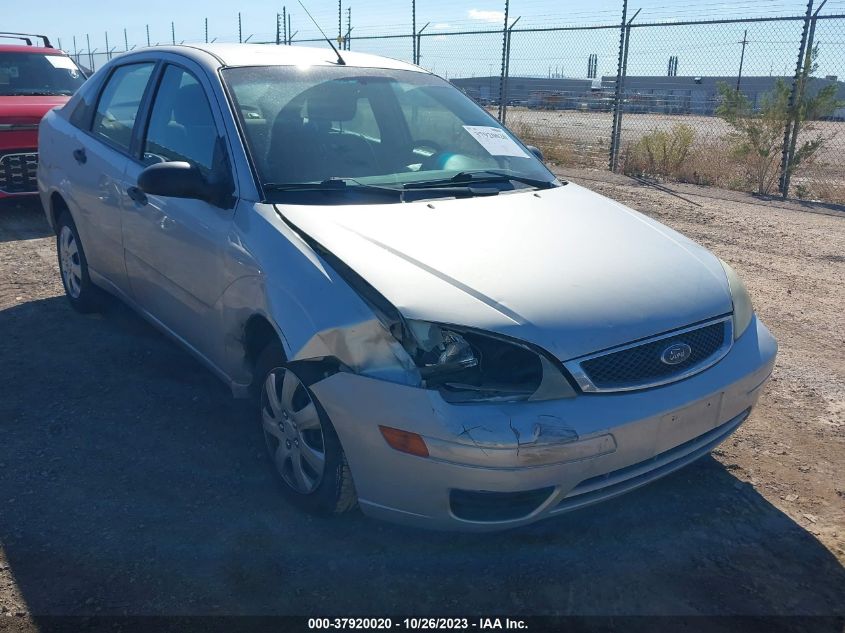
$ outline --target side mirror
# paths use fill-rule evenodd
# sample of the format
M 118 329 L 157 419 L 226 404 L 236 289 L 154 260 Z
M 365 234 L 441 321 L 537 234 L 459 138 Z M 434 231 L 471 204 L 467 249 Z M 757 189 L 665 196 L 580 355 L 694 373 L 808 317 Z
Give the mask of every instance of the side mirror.
M 542 162 L 544 158 L 542 151 L 538 147 L 531 145 L 526 145 L 527 148 L 536 158 Z
M 216 199 L 218 193 L 215 187 L 208 182 L 197 167 L 193 166 L 186 162 L 164 162 L 152 165 L 143 170 L 138 177 L 138 186 L 144 193 L 169 197 L 198 199 L 211 202 Z

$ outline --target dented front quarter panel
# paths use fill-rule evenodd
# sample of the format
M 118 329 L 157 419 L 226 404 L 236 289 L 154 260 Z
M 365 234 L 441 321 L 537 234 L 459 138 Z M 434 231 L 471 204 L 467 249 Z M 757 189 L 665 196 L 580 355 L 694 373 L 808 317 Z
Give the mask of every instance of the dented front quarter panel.
M 247 386 L 253 377 L 244 353 L 244 328 L 250 317 L 258 315 L 267 319 L 276 329 L 288 360 L 299 361 L 333 357 L 351 371 L 405 384 L 420 384 L 419 373 L 405 350 L 391 335 L 362 298 L 285 223 L 271 205 L 251 204 L 249 209 L 240 209 L 235 218 L 235 227 L 229 244 L 230 258 L 240 261 L 241 276 L 230 285 L 219 301 L 225 332 L 225 369 L 235 385 Z

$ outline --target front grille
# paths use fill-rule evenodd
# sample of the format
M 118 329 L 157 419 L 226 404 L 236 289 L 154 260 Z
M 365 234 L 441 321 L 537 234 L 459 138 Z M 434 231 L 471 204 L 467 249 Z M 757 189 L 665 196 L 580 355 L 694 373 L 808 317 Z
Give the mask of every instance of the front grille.
M 24 193 L 37 193 L 37 173 L 38 155 L 34 152 L 22 153 L 7 154 L 0 156 L 0 191 L 11 194 Z
M 636 345 L 598 355 L 576 362 L 576 376 L 584 391 L 614 391 L 644 388 L 680 379 L 707 367 L 727 352 L 732 336 L 730 317 L 696 327 L 690 328 Z M 689 356 L 682 361 L 669 365 L 661 359 L 667 348 L 679 344 L 689 345 Z

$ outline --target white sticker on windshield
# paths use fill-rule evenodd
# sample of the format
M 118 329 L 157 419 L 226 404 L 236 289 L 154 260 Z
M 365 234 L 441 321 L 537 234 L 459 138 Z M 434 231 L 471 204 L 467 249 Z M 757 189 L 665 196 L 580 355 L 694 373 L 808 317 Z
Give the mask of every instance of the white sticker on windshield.
M 54 68 L 73 70 L 77 70 L 77 67 L 72 60 L 68 57 L 61 55 L 45 55 L 47 60 Z
M 530 156 L 503 130 L 495 127 L 487 126 L 474 126 L 464 125 L 464 129 L 492 155 L 497 156 L 505 156 L 526 157 Z

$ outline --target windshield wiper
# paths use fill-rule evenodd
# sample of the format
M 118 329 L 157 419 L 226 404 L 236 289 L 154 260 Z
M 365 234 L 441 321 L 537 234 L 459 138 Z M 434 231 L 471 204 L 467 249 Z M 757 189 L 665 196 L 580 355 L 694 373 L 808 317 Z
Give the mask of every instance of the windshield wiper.
M 408 189 L 450 187 L 465 185 L 481 184 L 501 182 L 518 182 L 539 189 L 551 188 L 556 186 L 553 181 L 548 181 L 495 170 L 479 170 L 475 171 L 461 171 L 451 177 L 426 181 L 406 183 L 403 188 Z
M 352 178 L 331 177 L 325 180 L 317 182 L 266 183 L 262 184 L 265 190 L 279 192 L 294 191 L 298 192 L 305 191 L 338 192 L 369 192 L 387 194 L 402 199 L 403 191 L 397 188 L 362 183 Z

